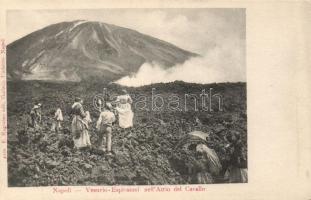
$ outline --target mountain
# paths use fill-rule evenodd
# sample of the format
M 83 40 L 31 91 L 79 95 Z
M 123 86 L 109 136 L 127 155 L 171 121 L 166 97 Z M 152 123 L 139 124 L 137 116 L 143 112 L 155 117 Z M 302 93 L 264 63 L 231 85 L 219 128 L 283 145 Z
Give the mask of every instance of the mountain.
M 71 81 L 92 80 L 97 79 L 110 81 L 118 79 L 124 76 L 133 74 L 138 71 L 139 67 L 146 62 L 155 62 L 167 67 L 173 66 L 178 63 L 182 63 L 189 58 L 198 55 L 177 47 L 169 43 L 133 30 L 105 23 L 79 20 L 77 21 L 60 23 L 51 25 L 30 34 L 8 45 L 7 50 L 7 76 L 8 80 L 38 80 L 61 81 Z

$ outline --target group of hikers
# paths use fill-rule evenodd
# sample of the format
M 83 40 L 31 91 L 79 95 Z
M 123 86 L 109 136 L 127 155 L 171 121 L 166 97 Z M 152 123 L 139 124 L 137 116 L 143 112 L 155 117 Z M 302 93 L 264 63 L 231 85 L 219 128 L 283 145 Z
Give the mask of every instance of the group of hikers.
M 126 90 L 122 90 L 122 94 L 114 100 L 102 102 L 99 98 L 98 102 L 100 114 L 96 123 L 96 130 L 98 133 L 98 148 L 109 155 L 112 155 L 112 138 L 113 124 L 117 119 L 119 127 L 126 129 L 133 126 L 133 117 L 134 115 L 131 108 L 132 100 L 130 96 Z M 215 151 L 211 149 L 205 144 L 197 144 L 194 149 L 196 153 L 196 161 L 191 169 L 190 175 L 192 174 L 190 182 L 205 184 L 213 182 L 212 174 L 217 175 L 224 166 L 221 166 L 219 159 Z M 83 105 L 83 99 L 76 97 L 74 102 L 71 107 L 72 120 L 71 125 L 71 131 L 73 138 L 75 149 L 82 149 L 86 147 L 90 147 L 91 143 L 89 134 L 91 118 L 89 111 L 85 111 Z M 231 134 L 231 137 L 227 138 L 230 143 L 225 149 L 229 149 L 231 157 L 226 168 L 226 173 L 224 174 L 224 178 L 229 180 L 229 182 L 247 182 L 247 169 L 246 156 L 242 156 L 242 143 L 239 134 Z M 31 123 L 34 128 L 38 128 L 41 121 L 41 103 L 37 103 L 32 109 L 30 113 L 31 119 Z M 57 132 L 61 129 L 61 123 L 63 120 L 62 110 L 58 108 L 55 113 L 53 119 L 54 119 L 51 130 Z M 190 135 L 199 136 L 203 133 L 196 131 L 189 133 Z
M 125 129 L 129 128 L 133 126 L 133 117 L 134 115 L 131 108 L 132 100 L 130 96 L 127 91 L 123 89 L 121 95 L 117 96 L 116 100 L 110 102 L 108 101 L 103 102 L 99 98 L 98 102 L 100 109 L 100 114 L 96 123 L 96 129 L 99 135 L 98 144 L 99 149 L 107 153 L 107 155 L 111 155 L 112 147 L 112 130 L 113 124 L 116 120 L 116 114 L 118 117 L 118 123 L 121 128 Z M 72 134 L 75 148 L 80 149 L 91 146 L 91 143 L 89 133 L 90 128 L 89 125 L 92 120 L 89 111 L 85 111 L 83 105 L 83 99 L 76 97 L 71 109 L 72 118 L 71 129 Z M 37 103 L 31 110 L 30 114 L 31 118 L 31 126 L 36 129 L 40 128 L 41 118 L 41 103 Z M 62 112 L 60 108 L 58 108 L 55 113 L 53 118 L 54 120 L 52 125 L 51 130 L 57 132 L 61 129 L 61 124 L 63 120 L 63 116 Z

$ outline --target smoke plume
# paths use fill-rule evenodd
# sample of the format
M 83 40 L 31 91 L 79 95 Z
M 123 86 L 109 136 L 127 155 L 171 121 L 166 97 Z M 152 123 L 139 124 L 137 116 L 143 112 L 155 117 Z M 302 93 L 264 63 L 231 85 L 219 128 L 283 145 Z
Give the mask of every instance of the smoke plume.
M 244 48 L 235 48 L 235 43 L 228 41 L 224 45 L 220 45 L 210 49 L 202 56 L 191 58 L 185 62 L 166 69 L 162 66 L 156 63 L 144 63 L 136 74 L 132 76 L 126 76 L 115 82 L 122 85 L 136 87 L 149 84 L 163 82 L 170 82 L 178 80 L 188 82 L 205 84 L 209 83 L 230 82 L 245 82 L 246 78 Z

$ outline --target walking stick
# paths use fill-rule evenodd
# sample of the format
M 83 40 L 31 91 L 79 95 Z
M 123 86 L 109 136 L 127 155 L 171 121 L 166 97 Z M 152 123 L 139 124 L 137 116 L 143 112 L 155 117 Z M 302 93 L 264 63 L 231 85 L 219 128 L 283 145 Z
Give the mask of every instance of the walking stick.
M 98 99 L 99 108 L 99 112 L 103 111 L 102 110 L 102 103 L 101 99 Z

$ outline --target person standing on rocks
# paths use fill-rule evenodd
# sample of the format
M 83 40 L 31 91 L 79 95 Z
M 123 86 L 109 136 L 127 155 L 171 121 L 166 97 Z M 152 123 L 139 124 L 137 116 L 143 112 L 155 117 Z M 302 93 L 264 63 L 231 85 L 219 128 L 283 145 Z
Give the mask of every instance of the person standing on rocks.
M 128 128 L 133 127 L 133 113 L 131 107 L 132 102 L 133 102 L 130 96 L 126 90 L 124 88 L 122 91 L 122 95 L 119 95 L 116 100 L 117 106 L 116 108 L 118 115 L 119 126 L 122 128 Z
M 41 118 L 41 103 L 37 103 L 31 110 L 30 114 L 31 120 L 31 127 L 36 128 L 34 129 L 38 129 L 40 128 L 40 124 L 42 119 Z
M 42 121 L 42 104 L 40 103 L 36 104 L 38 105 L 37 114 L 38 112 L 38 120 L 41 125 Z
M 83 119 L 87 116 L 85 112 L 82 103 L 83 105 L 83 100 L 80 98 L 76 98 L 74 103 L 72 106 L 72 113 L 73 117 L 71 127 L 72 132 L 74 139 L 75 148 L 79 148 L 78 149 L 89 146 L 91 145 L 89 136 L 88 131 L 88 122 L 85 120 Z
M 107 150 L 107 155 L 111 155 L 112 147 L 112 127 L 113 121 L 114 123 L 116 119 L 114 114 L 112 111 L 112 106 L 110 103 L 106 103 L 104 107 L 103 106 L 103 111 L 101 112 L 96 125 L 96 128 L 99 134 L 99 136 L 98 145 L 101 150 L 105 151 Z M 105 139 L 106 146 L 107 149 L 106 150 L 103 146 L 104 141 Z M 104 136 L 106 136 L 106 137 L 104 140 Z
M 62 112 L 60 108 L 57 108 L 57 109 L 54 115 L 54 120 L 52 126 L 51 131 L 55 131 L 57 134 L 61 128 L 61 122 L 63 121 L 63 117 Z

